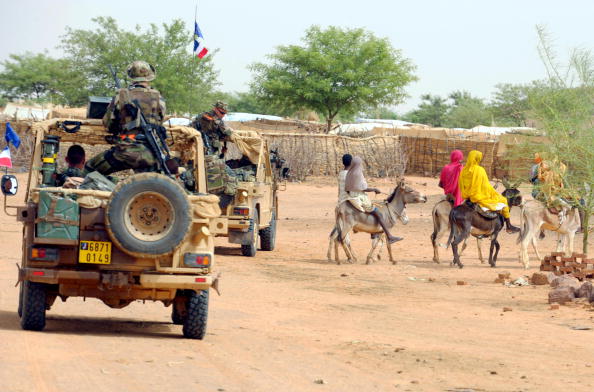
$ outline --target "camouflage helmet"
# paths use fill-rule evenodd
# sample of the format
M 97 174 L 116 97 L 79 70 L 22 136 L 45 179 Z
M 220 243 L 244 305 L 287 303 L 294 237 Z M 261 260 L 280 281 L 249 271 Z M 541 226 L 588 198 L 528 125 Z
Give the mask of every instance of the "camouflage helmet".
M 128 66 L 127 73 L 131 81 L 138 82 L 146 82 L 151 81 L 155 79 L 156 72 L 154 67 L 148 63 L 144 61 L 134 61 Z
M 217 101 L 213 106 L 216 111 L 217 108 L 220 112 L 225 113 L 227 113 L 228 109 L 227 107 L 227 103 L 226 103 L 222 101 Z

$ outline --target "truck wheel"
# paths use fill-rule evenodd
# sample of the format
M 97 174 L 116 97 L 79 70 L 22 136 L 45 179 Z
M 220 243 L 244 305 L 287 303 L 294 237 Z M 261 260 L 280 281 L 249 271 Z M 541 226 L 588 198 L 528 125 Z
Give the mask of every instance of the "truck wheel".
M 22 281 L 23 291 L 23 301 L 21 321 L 21 328 L 25 330 L 42 331 L 45 326 L 46 306 L 46 286 L 41 283 L 26 281 Z
M 182 291 L 178 290 L 175 298 L 172 304 L 172 312 L 171 317 L 173 324 L 178 325 L 182 325 L 187 316 L 187 309 L 189 296 Z
M 21 282 L 20 286 L 19 284 L 19 299 L 18 308 L 17 312 L 19 317 L 22 317 L 23 301 L 23 290 L 24 282 Z
M 249 232 L 250 234 L 250 244 L 241 245 L 241 252 L 243 256 L 252 257 L 256 256 L 257 251 L 258 235 L 259 231 L 258 228 L 259 226 L 258 213 L 255 209 L 254 215 L 251 221 L 251 227 Z
M 277 222 L 276 219 L 275 212 L 273 212 L 271 218 L 270 225 L 266 228 L 260 230 L 261 249 L 265 251 L 273 251 L 275 247 L 276 231 L 276 226 Z
M 209 293 L 208 289 L 198 292 L 193 292 L 190 297 L 187 304 L 187 316 L 183 322 L 183 333 L 184 337 L 192 339 L 203 339 L 206 332 L 208 311 Z
M 156 257 L 169 254 L 175 250 L 178 245 L 184 241 L 189 234 L 192 209 L 189 200 L 181 186 L 171 179 L 158 173 L 144 173 L 132 176 L 117 185 L 108 204 L 105 217 L 107 230 L 111 239 L 121 250 L 135 257 Z

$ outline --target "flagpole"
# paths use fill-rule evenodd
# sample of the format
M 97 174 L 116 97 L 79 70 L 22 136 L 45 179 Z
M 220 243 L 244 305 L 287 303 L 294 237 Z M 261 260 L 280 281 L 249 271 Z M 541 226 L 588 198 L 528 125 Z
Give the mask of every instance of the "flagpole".
M 198 1 L 196 1 L 195 10 L 195 24 L 197 20 L 197 9 Z

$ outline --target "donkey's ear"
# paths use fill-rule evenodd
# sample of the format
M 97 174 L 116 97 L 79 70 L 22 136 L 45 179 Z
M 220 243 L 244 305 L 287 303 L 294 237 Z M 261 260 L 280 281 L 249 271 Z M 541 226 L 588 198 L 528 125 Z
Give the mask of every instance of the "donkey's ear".
M 505 176 L 501 181 L 505 189 L 510 189 L 510 184 L 507 178 Z

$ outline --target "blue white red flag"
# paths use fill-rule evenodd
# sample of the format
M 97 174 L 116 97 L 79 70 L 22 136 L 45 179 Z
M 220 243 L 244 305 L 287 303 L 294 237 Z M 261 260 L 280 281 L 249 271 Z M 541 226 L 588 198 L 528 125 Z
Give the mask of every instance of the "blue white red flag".
M 205 41 L 201 31 L 196 21 L 195 20 L 194 42 L 194 53 L 198 58 L 202 59 L 208 52 L 208 50 L 205 45 Z
M 17 148 L 19 147 L 21 142 L 19 137 L 18 134 L 14 131 L 9 122 L 6 123 L 5 135 L 5 139 L 8 145 L 11 143 Z
M 7 168 L 12 168 L 12 164 L 10 150 L 8 146 L 1 152 L 0 153 L 0 166 L 9 167 Z

